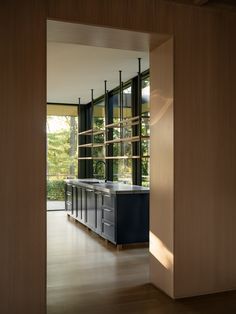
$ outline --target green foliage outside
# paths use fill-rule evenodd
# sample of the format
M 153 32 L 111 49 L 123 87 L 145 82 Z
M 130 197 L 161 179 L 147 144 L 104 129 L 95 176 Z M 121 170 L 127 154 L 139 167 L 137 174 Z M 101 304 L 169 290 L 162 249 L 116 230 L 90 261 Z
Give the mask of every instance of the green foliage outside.
M 64 181 L 62 180 L 47 180 L 47 199 L 50 200 L 58 200 L 63 201 L 64 199 Z
M 77 156 L 77 117 L 69 116 L 48 116 L 47 119 L 47 200 L 64 200 L 64 179 L 70 177 L 72 178 L 77 176 L 78 163 Z

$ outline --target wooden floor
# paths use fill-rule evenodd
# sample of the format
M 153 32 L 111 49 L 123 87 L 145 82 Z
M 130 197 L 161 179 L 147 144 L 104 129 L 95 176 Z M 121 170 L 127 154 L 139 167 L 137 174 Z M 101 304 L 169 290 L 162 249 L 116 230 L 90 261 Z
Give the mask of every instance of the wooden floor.
M 195 314 L 199 313 L 210 314 L 236 314 L 236 292 L 232 292 L 214 295 L 174 301 L 148 283 L 148 248 L 135 248 L 118 251 L 111 245 L 107 247 L 102 239 L 87 230 L 82 226 L 66 216 L 65 212 L 48 212 L 48 269 L 47 273 L 48 279 L 48 289 L 47 296 L 48 310 L 47 314 L 98 314 L 102 313 L 121 314 L 129 313 L 142 314 Z

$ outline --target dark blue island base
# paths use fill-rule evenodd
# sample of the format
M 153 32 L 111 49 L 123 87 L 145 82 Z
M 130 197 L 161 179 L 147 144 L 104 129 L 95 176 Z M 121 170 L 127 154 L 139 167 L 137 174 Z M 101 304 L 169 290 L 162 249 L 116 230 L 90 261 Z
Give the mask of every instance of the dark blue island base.
M 65 189 L 65 207 L 68 215 L 72 217 L 108 241 L 116 245 L 119 249 L 124 245 L 135 243 L 147 243 L 149 240 L 149 189 L 136 186 L 131 186 L 123 184 L 103 183 L 97 184 L 80 182 L 83 180 L 66 180 Z

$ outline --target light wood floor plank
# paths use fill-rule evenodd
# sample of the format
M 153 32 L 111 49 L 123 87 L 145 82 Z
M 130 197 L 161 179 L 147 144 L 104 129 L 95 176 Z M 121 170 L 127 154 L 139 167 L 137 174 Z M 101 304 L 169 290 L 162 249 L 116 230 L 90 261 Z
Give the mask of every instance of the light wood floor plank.
M 104 314 L 108 313 L 115 314 L 183 314 L 232 314 L 236 313 L 236 292 L 227 293 L 209 296 L 173 301 L 149 283 L 149 265 L 147 248 L 135 248 L 118 251 L 111 245 L 106 246 L 105 241 L 71 219 L 63 212 L 48 212 L 48 258 L 47 262 L 48 266 L 47 277 L 48 285 L 47 292 L 48 314 Z

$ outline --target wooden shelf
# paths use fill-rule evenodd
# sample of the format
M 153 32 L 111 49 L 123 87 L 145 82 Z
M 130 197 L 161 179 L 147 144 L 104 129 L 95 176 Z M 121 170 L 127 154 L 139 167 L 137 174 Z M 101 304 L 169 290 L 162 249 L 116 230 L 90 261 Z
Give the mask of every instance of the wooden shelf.
M 79 148 L 87 148 L 85 147 L 89 148 L 93 148 L 102 147 L 106 145 L 103 143 L 88 143 L 84 144 L 78 145 Z
M 105 157 L 79 157 L 78 160 L 98 160 L 111 159 L 109 160 L 114 159 L 131 159 L 150 158 L 150 156 L 109 156 Z
M 148 120 L 151 118 L 149 117 L 136 116 L 134 117 L 128 118 L 118 122 L 106 125 L 104 130 L 95 129 L 91 129 L 78 133 L 78 135 L 88 135 L 92 136 L 96 135 L 104 135 L 103 139 L 106 140 L 106 130 L 109 128 L 121 128 L 125 129 L 127 128 L 131 128 L 131 133 L 127 132 L 128 133 L 133 134 L 134 129 L 133 131 L 132 127 L 140 124 L 144 120 Z M 98 148 L 100 147 L 105 148 L 106 145 L 113 144 L 127 143 L 140 142 L 143 140 L 150 140 L 150 135 L 142 136 L 138 135 L 132 136 L 129 136 L 127 133 L 127 137 L 120 138 L 116 138 L 111 140 L 108 140 L 103 143 L 93 143 L 94 139 L 92 138 L 92 142 L 84 144 L 78 145 L 79 148 Z M 143 156 L 129 156 L 111 156 L 95 157 L 89 156 L 91 157 L 79 157 L 78 160 L 103 160 L 134 159 L 142 159 L 140 158 L 146 159 L 151 157 L 149 155 Z
M 103 160 L 107 157 L 79 157 L 78 160 Z
M 92 160 L 94 158 L 90 157 L 79 157 L 78 160 Z
M 105 143 L 93 143 L 92 147 L 94 148 L 103 147 L 105 146 Z
M 89 129 L 90 130 L 86 130 L 78 133 L 78 135 L 86 135 L 90 136 L 95 135 L 104 134 L 105 132 L 105 130 L 101 130 Z
M 92 147 L 94 145 L 91 143 L 87 143 L 85 144 L 81 144 L 77 146 L 80 148 Z
M 105 159 L 138 159 L 141 157 L 139 156 L 109 156 L 105 157 Z
M 98 135 L 106 133 L 105 132 L 105 130 L 93 130 L 93 135 Z
M 135 121 L 140 119 L 140 116 L 136 116 L 134 117 L 125 119 L 121 121 L 115 123 L 109 124 L 106 125 L 105 128 L 110 128 L 121 127 L 122 124 L 123 126 L 123 128 L 125 124 L 127 126 L 129 123 L 131 127 L 134 120 Z M 135 125 L 134 123 L 133 125 Z M 138 124 L 138 121 L 137 122 Z
M 140 137 L 138 136 L 133 136 L 135 137 L 120 138 L 107 141 L 105 141 L 105 144 L 111 144 L 125 142 L 132 142 L 139 141 Z
M 77 133 L 79 134 L 77 135 L 92 135 L 93 130 L 91 129 L 87 130 Z

